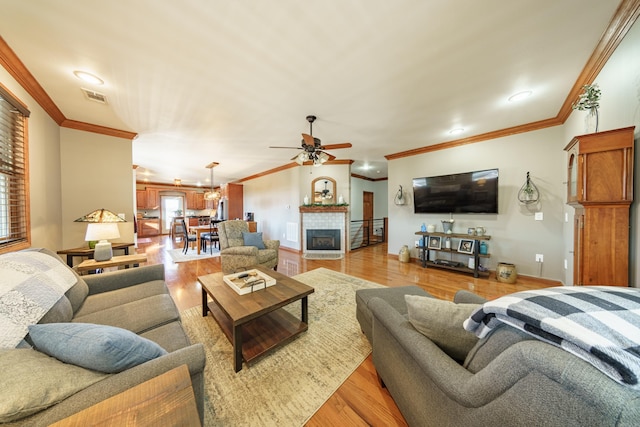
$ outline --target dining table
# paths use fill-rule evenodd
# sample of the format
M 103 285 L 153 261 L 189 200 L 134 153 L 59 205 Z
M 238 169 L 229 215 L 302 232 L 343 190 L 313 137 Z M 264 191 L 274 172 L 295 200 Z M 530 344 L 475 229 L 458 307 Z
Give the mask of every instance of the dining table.
M 197 239 L 196 245 L 197 249 L 197 254 L 199 255 L 201 251 L 201 234 L 204 233 L 213 232 L 217 232 L 217 228 L 214 224 L 213 228 L 211 225 L 199 225 L 197 226 L 190 226 L 189 229 L 190 232 L 195 232 Z

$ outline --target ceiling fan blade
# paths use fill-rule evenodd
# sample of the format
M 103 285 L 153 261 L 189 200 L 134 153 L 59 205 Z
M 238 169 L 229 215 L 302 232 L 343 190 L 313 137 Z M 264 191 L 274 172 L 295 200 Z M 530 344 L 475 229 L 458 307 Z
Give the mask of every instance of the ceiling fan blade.
M 303 133 L 302 135 L 304 144 L 311 147 L 315 147 L 315 144 L 314 139 L 311 135 L 305 134 Z
M 324 145 L 321 147 L 320 148 L 324 150 L 329 150 L 347 148 L 351 148 L 353 144 L 349 143 L 342 143 L 340 144 L 334 144 Z
M 297 147 L 283 146 L 269 146 L 269 148 L 273 148 L 286 149 L 301 149 L 301 147 Z

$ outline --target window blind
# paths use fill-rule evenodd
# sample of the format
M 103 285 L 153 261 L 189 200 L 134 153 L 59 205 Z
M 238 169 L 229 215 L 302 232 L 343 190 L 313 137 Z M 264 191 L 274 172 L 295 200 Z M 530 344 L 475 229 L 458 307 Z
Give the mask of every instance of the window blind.
M 4 88 L 0 84 L 0 253 L 24 248 L 30 246 L 30 232 L 28 186 L 28 160 L 27 156 L 26 119 L 29 115 L 29 111 Z

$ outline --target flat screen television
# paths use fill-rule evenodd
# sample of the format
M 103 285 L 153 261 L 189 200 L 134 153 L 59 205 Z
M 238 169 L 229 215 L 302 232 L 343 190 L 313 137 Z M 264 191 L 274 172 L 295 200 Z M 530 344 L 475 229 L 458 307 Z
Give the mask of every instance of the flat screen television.
M 498 183 L 499 169 L 494 169 L 484 170 L 464 173 L 418 178 L 413 178 L 414 213 L 447 213 L 470 214 L 498 214 Z

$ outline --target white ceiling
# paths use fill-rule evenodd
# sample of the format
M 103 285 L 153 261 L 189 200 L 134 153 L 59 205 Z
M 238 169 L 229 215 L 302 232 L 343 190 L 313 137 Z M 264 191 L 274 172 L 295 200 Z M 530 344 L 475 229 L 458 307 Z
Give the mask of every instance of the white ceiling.
M 319 1 L 209 0 L 160 1 L 154 0 L 1 0 L 0 34 L 68 119 L 135 132 L 133 160 L 152 182 L 170 182 L 179 177 L 185 185 L 208 185 L 209 171 L 205 166 L 216 160 L 215 184 L 251 176 L 289 163 L 298 150 L 270 149 L 271 145 L 299 147 L 302 133 L 308 133 L 307 114 L 318 116 L 312 131 L 325 145 L 351 141 L 353 148 L 329 151 L 340 160 L 355 160 L 351 172 L 376 178 L 386 176 L 385 155 L 555 117 L 619 5 L 618 0 L 328 0 Z M 86 70 L 104 79 L 104 86 L 90 86 L 74 77 L 73 70 Z M 84 97 L 81 86 L 106 94 L 108 105 L 99 104 Z M 509 103 L 507 97 L 522 90 L 533 90 L 533 95 L 523 102 Z M 447 132 L 461 126 L 466 133 L 454 137 Z M 369 172 L 360 168 L 366 164 L 373 165 Z

